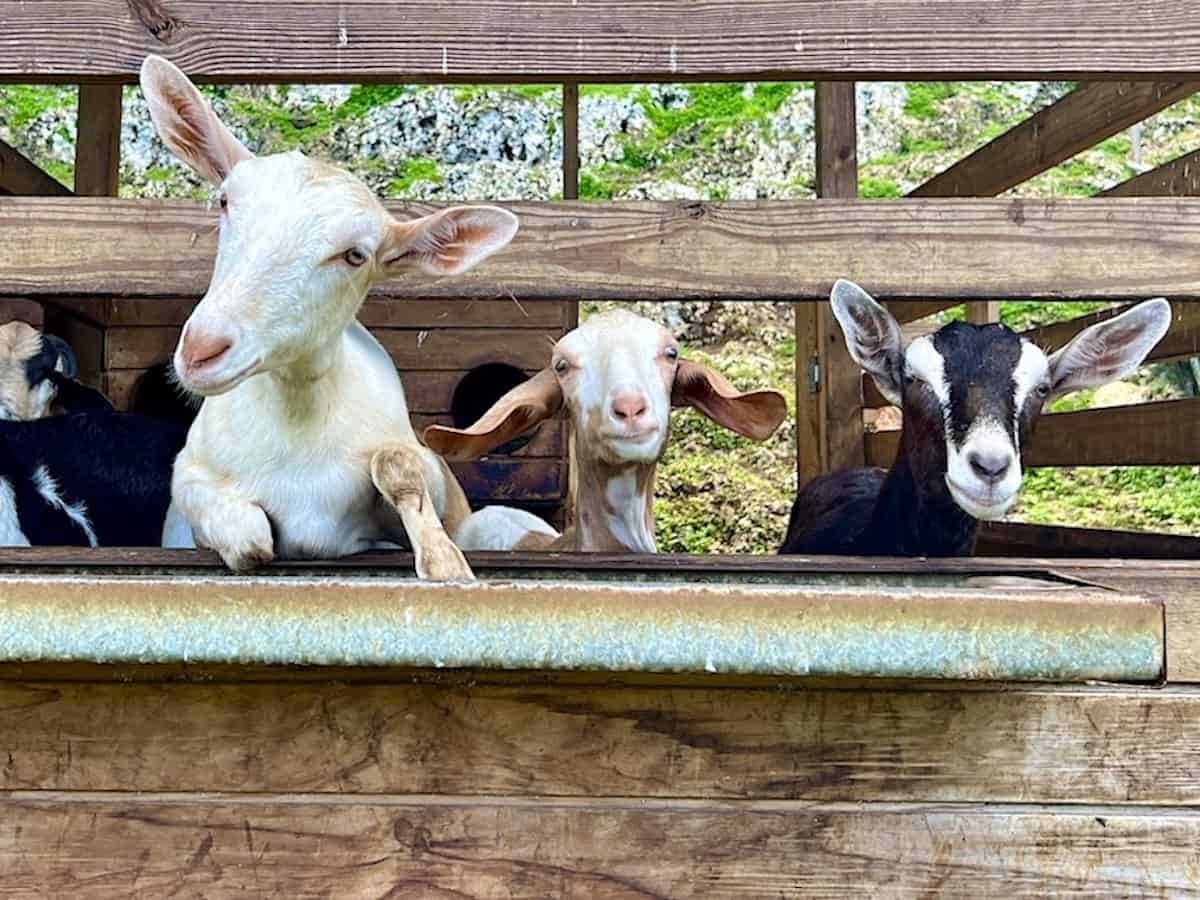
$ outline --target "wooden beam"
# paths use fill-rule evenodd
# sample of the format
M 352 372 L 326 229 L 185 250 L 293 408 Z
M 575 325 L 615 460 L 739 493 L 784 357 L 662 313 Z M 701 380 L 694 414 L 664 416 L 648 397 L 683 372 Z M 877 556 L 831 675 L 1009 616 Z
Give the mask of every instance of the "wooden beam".
M 1172 324 L 1166 336 L 1151 351 L 1147 357 L 1148 362 L 1171 360 L 1200 355 L 1200 303 L 1175 303 L 1172 307 Z M 1131 308 L 1135 304 L 1125 304 L 1071 320 L 1043 326 L 1024 332 L 1023 336 L 1049 352 L 1060 349 L 1085 328 L 1093 324 L 1106 320 Z
M 890 301 L 885 304 L 894 317 L 901 323 L 905 323 L 921 319 L 958 305 L 962 301 L 946 300 L 910 300 L 906 301 Z
M 798 483 L 802 484 L 819 473 L 863 465 L 863 445 L 861 372 L 849 356 L 839 328 L 827 304 L 819 304 L 813 313 L 796 315 L 796 371 Z M 815 87 L 815 121 L 816 185 L 819 198 L 852 199 L 858 195 L 856 98 L 854 82 L 818 82 Z M 811 445 L 810 437 L 817 435 L 817 447 Z
M 1070 466 L 1191 465 L 1200 463 L 1200 399 L 1182 399 L 1047 415 L 1041 419 L 1023 460 L 1025 467 Z M 895 456 L 899 441 L 899 430 L 869 433 L 866 437 L 866 456 L 869 465 L 890 466 Z
M 562 87 L 563 146 L 562 151 L 563 200 L 579 200 L 580 151 L 579 146 L 579 84 L 575 82 L 566 82 Z M 571 300 L 566 303 L 566 327 L 569 331 L 579 324 L 579 301 Z
M 1114 530 L 1092 529 L 1010 522 L 988 522 L 981 525 L 976 553 L 980 556 L 1024 556 L 1072 558 L 1127 559 L 1195 559 L 1200 552 L 1200 538 L 1180 535 Z
M 513 203 L 523 225 L 512 246 L 465 277 L 437 281 L 416 276 L 382 284 L 380 295 L 409 298 L 479 300 L 648 300 L 711 299 L 827 302 L 831 284 L 843 275 L 866 285 L 879 299 L 1137 299 L 1164 294 L 1174 299 L 1200 298 L 1200 199 L 1136 198 L 1095 200 L 1011 200 L 783 201 L 727 203 Z M 103 293 L 123 296 L 196 297 L 207 289 L 215 246 L 215 214 L 197 203 L 74 198 L 70 202 L 30 198 L 2 198 L 0 206 L 0 293 L 18 296 Z M 388 208 L 405 217 L 435 209 L 428 203 L 391 203 Z
M 75 175 L 75 194 L 91 196 L 118 196 L 121 124 L 122 112 L 122 87 L 117 84 L 81 84 L 79 90 Z
M 1099 196 L 1114 197 L 1153 196 L 1200 196 L 1200 150 L 1196 150 L 1128 180 L 1100 193 Z
M 262 674 L 245 683 L 181 683 L 166 672 L 147 684 L 116 677 L 107 682 L 0 683 L 0 722 L 14 763 L 0 769 L 0 789 L 7 791 L 232 792 L 247 794 L 433 795 L 442 794 L 576 798 L 627 796 L 653 801 L 696 799 L 865 803 L 934 802 L 1078 803 L 1194 806 L 1200 802 L 1200 742 L 1195 740 L 1200 695 L 1128 690 L 944 684 L 933 690 L 881 684 L 865 691 L 811 684 L 800 690 L 736 690 L 704 683 L 657 686 L 544 684 L 545 675 L 511 674 L 514 683 L 458 685 L 429 679 L 383 684 L 262 683 Z M 986 777 L 979 772 L 978 759 L 990 761 Z
M 1200 77 L 1200 39 L 1189 29 L 1191 8 L 1168 0 L 1140 0 L 1135 15 L 1117 0 L 1062 0 L 1051 5 L 1003 0 L 945 0 L 934 7 L 898 0 L 830 5 L 822 0 L 718 0 L 700 6 L 644 0 L 597 0 L 583 5 L 484 0 L 451 4 L 431 3 L 408 8 L 404 16 L 380 16 L 378 2 L 351 0 L 332 5 L 292 0 L 267 0 L 234 8 L 219 0 L 59 0 L 0 4 L 0 28 L 7 51 L 0 60 L 0 77 L 14 82 L 108 80 L 132 82 L 146 53 L 162 53 L 200 79 L 231 82 L 392 81 L 551 81 L 573 76 L 585 80 L 915 80 L 1000 78 L 1143 79 Z
M 1014 127 L 912 191 L 911 197 L 966 196 L 992 196 L 997 195 L 1041 173 L 1174 103 L 1200 90 L 1200 81 L 1172 81 L 1134 83 L 1118 82 L 1086 84 Z
M 7 143 L 0 141 L 0 189 L 5 195 L 28 196 L 69 196 L 73 192 Z
M 966 321 L 973 324 L 982 325 L 999 322 L 1001 304 L 997 301 L 973 301 L 965 304 L 966 308 Z

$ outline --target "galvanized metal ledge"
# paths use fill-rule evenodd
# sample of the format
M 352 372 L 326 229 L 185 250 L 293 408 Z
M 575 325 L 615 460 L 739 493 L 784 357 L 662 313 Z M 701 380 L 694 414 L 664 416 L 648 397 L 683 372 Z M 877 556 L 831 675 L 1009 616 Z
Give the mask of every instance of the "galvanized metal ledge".
M 1165 670 L 1162 603 L 1113 592 L 1059 587 L 987 589 L 810 584 L 618 584 L 598 581 L 516 580 L 442 586 L 399 577 L 262 577 L 0 575 L 0 662 L 180 663 L 435 667 L 650 672 L 712 672 L 773 675 L 1079 681 L 1156 681 Z

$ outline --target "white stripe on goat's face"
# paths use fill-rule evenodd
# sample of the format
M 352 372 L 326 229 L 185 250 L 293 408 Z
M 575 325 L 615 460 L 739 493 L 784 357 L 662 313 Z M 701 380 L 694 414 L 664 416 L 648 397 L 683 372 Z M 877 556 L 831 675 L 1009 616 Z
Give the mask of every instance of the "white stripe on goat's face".
M 1044 352 L 1002 325 L 978 326 L 953 322 L 932 335 L 912 341 L 905 354 L 904 425 L 922 435 L 922 444 L 933 447 L 940 436 L 945 441 L 945 480 L 955 502 L 967 513 L 981 520 L 1002 518 L 1015 503 L 1022 483 L 1021 451 L 1049 391 L 1049 366 Z
M 365 185 L 349 174 L 295 152 L 242 160 L 222 184 L 218 251 L 211 286 L 186 323 L 175 357 L 175 367 L 185 388 L 204 395 L 224 393 L 255 373 L 289 366 L 329 343 L 347 326 L 367 290 L 373 272 L 375 255 L 389 233 L 390 218 Z M 362 255 L 358 266 L 347 262 L 344 256 L 351 250 Z
M 678 363 L 678 347 L 671 332 L 656 323 L 623 310 L 616 310 L 591 317 L 555 346 L 552 364 L 581 442 L 577 448 L 584 456 L 613 464 L 656 462 L 662 453 L 668 433 L 672 388 Z

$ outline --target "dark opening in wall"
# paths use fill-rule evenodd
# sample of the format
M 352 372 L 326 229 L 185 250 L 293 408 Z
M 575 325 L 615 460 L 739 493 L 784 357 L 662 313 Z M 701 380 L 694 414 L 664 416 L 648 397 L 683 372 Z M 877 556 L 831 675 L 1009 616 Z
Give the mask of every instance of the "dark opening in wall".
M 528 380 L 529 376 L 517 367 L 504 363 L 488 363 L 473 368 L 464 375 L 455 388 L 451 402 L 451 414 L 455 428 L 466 428 L 472 425 L 489 410 L 496 401 L 510 390 Z M 526 433 L 496 448 L 490 455 L 504 455 L 513 453 L 527 445 L 537 432 L 536 426 Z

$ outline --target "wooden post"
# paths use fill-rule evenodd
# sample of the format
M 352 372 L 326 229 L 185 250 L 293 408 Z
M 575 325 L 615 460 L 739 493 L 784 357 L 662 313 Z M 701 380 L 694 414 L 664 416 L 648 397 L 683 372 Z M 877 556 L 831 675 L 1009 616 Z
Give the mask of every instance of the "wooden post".
M 79 86 L 75 175 L 75 191 L 77 195 L 94 196 L 118 196 L 122 87 L 118 84 L 83 84 Z
M 862 376 L 858 367 L 849 357 L 841 334 L 827 303 L 798 305 L 796 309 L 796 352 L 798 484 L 802 484 L 818 474 L 864 464 Z M 818 82 L 815 87 L 817 195 L 822 198 L 855 198 L 858 193 L 856 135 L 855 86 L 853 82 Z
M 563 84 L 562 93 L 563 137 L 562 156 L 563 200 L 577 200 L 579 196 L 579 141 L 578 137 L 579 93 L 579 83 L 569 82 Z M 565 327 L 570 330 L 578 325 L 578 301 L 570 301 L 567 306 Z
M 965 304 L 966 320 L 971 323 L 979 325 L 1000 322 L 1000 301 L 970 301 Z

